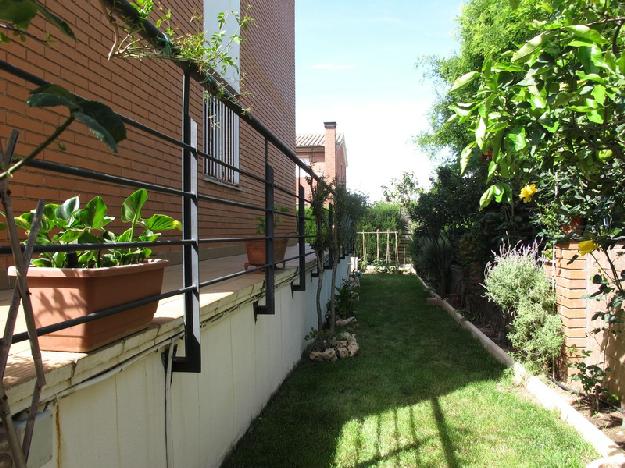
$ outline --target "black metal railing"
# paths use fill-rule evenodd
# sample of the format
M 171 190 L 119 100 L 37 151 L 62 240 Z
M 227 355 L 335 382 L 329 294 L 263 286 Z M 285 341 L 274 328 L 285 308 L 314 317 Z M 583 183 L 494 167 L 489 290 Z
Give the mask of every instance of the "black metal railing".
M 182 185 L 181 189 L 89 169 L 40 160 L 31 160 L 26 165 L 42 170 L 125 186 L 141 188 L 182 198 L 182 238 L 157 240 L 149 242 L 127 242 L 60 245 L 35 245 L 34 253 L 97 250 L 105 250 L 119 248 L 180 246 L 183 250 L 182 267 L 182 287 L 159 294 L 93 312 L 85 316 L 38 328 L 36 332 L 38 336 L 44 335 L 120 313 L 138 306 L 177 296 L 183 296 L 185 329 L 184 334 L 185 352 L 183 357 L 175 356 L 172 368 L 174 372 L 200 372 L 200 289 L 247 274 L 264 271 L 265 304 L 254 303 L 254 314 L 275 314 L 275 280 L 274 239 L 298 239 L 298 255 L 280 261 L 280 263 L 298 259 L 298 280 L 291 284 L 292 291 L 306 291 L 305 257 L 315 252 L 306 252 L 305 215 L 305 189 L 300 185 L 297 193 L 275 183 L 273 168 L 269 160 L 270 145 L 308 175 L 313 183 L 324 183 L 308 166 L 301 162 L 285 144 L 252 115 L 238 104 L 235 98 L 220 88 L 218 95 L 216 81 L 201 74 L 192 64 L 181 62 L 183 77 L 182 111 L 183 123 L 181 139 L 166 134 L 128 117 L 120 116 L 126 125 L 168 144 L 182 149 Z M 191 136 L 190 92 L 192 79 L 198 81 L 205 90 L 217 96 L 246 123 L 265 139 L 264 163 L 265 173 L 263 177 L 220 160 L 193 147 Z M 203 281 L 199 277 L 199 261 L 200 246 L 204 244 L 244 242 L 248 240 L 265 240 L 265 264 Z M 210 202 L 264 213 L 265 236 L 200 238 L 198 224 L 198 211 L 201 202 Z M 198 192 L 198 161 L 200 157 L 264 184 L 264 207 Z M 130 22 L 140 24 L 145 36 L 156 45 L 161 44 L 165 36 L 148 22 L 137 17 L 134 9 L 125 0 L 115 0 L 106 2 Z M 47 85 L 46 81 L 5 61 L 0 61 L 0 70 L 38 86 Z M 297 214 L 283 213 L 274 209 L 274 193 L 275 189 L 297 199 Z M 295 217 L 297 228 L 297 236 L 279 236 L 274 233 L 274 216 Z M 28 333 L 16 333 L 12 339 L 12 343 L 28 340 Z M 11 254 L 10 246 L 0 246 L 0 254 Z

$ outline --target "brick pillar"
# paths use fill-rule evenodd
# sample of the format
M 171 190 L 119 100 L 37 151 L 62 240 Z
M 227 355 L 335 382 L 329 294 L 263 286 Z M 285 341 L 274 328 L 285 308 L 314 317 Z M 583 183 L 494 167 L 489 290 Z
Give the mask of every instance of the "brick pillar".
M 568 355 L 571 351 L 571 347 L 575 346 L 579 352 L 587 349 L 587 326 L 588 321 L 587 312 L 587 303 L 584 297 L 587 293 L 588 282 L 587 259 L 583 257 L 574 258 L 578 253 L 578 242 L 573 242 L 559 244 L 556 247 L 553 261 L 545 265 L 545 271 L 554 282 L 556 296 L 557 310 L 562 320 L 564 329 L 566 351 Z M 563 369 L 566 373 L 566 364 Z

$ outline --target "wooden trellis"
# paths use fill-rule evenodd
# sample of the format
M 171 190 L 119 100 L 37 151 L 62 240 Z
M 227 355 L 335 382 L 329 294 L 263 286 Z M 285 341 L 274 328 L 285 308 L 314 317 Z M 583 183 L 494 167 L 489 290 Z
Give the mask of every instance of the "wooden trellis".
M 377 264 L 381 261 L 387 264 L 393 264 L 397 266 L 401 263 L 399 252 L 399 245 L 400 233 L 397 231 L 383 231 L 378 230 L 374 231 L 361 231 L 357 233 L 362 240 L 361 245 L 361 256 L 366 266 L 374 260 Z M 369 258 L 367 236 L 375 236 L 375 258 Z M 384 246 L 384 252 L 383 257 L 381 257 L 381 238 Z M 405 246 L 404 248 L 404 264 L 406 257 Z
M 40 227 L 45 201 L 39 200 L 33 219 L 28 239 L 24 248 L 20 245 L 17 227 L 14 217 L 9 186 L 9 177 L 0 181 L 0 197 L 4 210 L 9 240 L 17 274 L 5 328 L 4 335 L 0 344 L 0 413 L 15 466 L 21 468 L 25 468 L 29 453 L 38 406 L 40 402 L 41 390 L 45 384 L 45 376 L 27 280 L 27 274 L 33 250 Z M 36 374 L 36 378 L 22 442 L 20 443 L 13 421 L 12 415 L 3 381 L 16 323 L 20 304 L 23 310 Z M 10 167 L 18 137 L 18 132 L 14 129 L 9 138 L 6 150 L 0 145 L 0 159 L 3 168 Z

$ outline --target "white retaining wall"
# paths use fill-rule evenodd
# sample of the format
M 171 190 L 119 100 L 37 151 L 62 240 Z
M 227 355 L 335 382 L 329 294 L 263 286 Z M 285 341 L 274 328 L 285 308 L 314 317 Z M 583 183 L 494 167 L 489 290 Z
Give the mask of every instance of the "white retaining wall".
M 307 271 L 306 292 L 291 292 L 290 283 L 281 284 L 276 290 L 276 315 L 259 317 L 255 323 L 252 303 L 243 304 L 215 321 L 203 325 L 201 337 L 202 361 L 202 374 L 173 374 L 170 395 L 166 398 L 166 378 L 160 350 L 155 349 L 113 375 L 104 374 L 49 405 L 50 422 L 37 425 L 33 460 L 34 464 L 49 444 L 51 453 L 44 467 L 83 468 L 109 467 L 148 468 L 166 467 L 169 457 L 169 468 L 211 467 L 218 466 L 299 360 L 305 347 L 304 337 L 317 323 L 315 305 L 316 279 Z M 331 271 L 324 271 L 323 305 L 329 300 Z M 348 274 L 350 260 L 348 256 L 339 266 L 338 286 Z M 166 400 L 170 406 L 171 422 L 166 424 Z

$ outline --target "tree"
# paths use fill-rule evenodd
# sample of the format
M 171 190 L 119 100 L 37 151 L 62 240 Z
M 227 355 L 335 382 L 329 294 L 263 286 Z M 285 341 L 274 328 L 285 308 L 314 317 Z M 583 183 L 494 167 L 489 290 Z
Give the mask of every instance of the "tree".
M 408 207 L 417 200 L 419 195 L 423 190 L 419 188 L 419 184 L 413 171 L 404 171 L 399 178 L 392 178 L 389 186 L 384 185 L 382 186 L 384 198 L 386 202 L 399 204 L 405 207 Z
M 468 73 L 455 80 L 454 92 L 459 92 L 473 83 L 479 87 L 475 99 L 457 106 L 455 110 L 458 120 L 468 125 L 471 130 L 471 140 L 462 152 L 460 165 L 464 169 L 481 154 L 489 154 L 488 186 L 481 199 L 481 206 L 487 206 L 494 200 L 498 202 L 512 200 L 520 187 L 514 184 L 517 179 L 523 187 L 520 196 L 528 203 L 544 188 L 543 181 L 554 181 L 561 175 L 569 183 L 563 195 L 583 191 L 595 191 L 605 198 L 614 194 L 620 204 L 619 194 L 623 192 L 622 164 L 625 154 L 625 97 L 621 89 L 625 83 L 625 56 L 621 53 L 624 42 L 621 32 L 625 14 L 625 5 L 602 1 L 578 0 L 573 2 L 551 2 L 553 20 L 542 25 L 538 33 L 521 47 L 505 51 L 498 60 L 485 62 L 481 70 Z M 620 227 L 608 222 L 607 228 L 613 236 Z M 585 205 L 579 199 L 577 205 Z
M 449 120 L 454 114 L 453 109 L 457 103 L 470 101 L 476 89 L 475 84 L 453 94 L 448 91 L 451 85 L 457 77 L 474 70 L 480 69 L 485 62 L 491 61 L 503 52 L 532 37 L 536 28 L 535 21 L 548 19 L 549 12 L 543 8 L 544 0 L 521 0 L 515 9 L 509 0 L 470 0 L 464 7 L 458 20 L 459 24 L 460 49 L 457 54 L 449 58 L 430 57 L 425 63 L 435 81 L 443 89 L 431 112 L 431 131 L 422 134 L 416 139 L 419 145 L 433 154 L 445 150 L 450 150 L 455 159 L 469 141 L 467 135 L 467 124 L 459 120 Z

